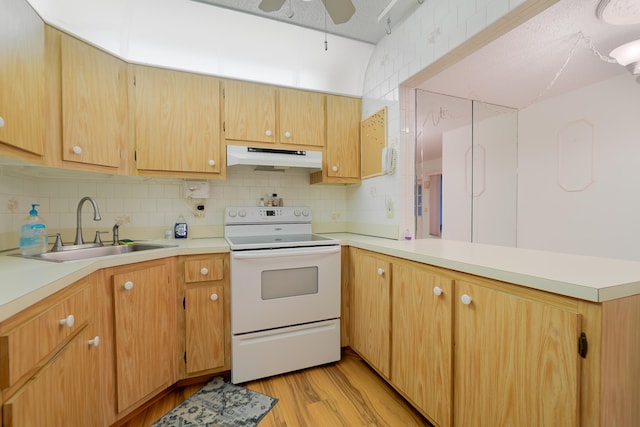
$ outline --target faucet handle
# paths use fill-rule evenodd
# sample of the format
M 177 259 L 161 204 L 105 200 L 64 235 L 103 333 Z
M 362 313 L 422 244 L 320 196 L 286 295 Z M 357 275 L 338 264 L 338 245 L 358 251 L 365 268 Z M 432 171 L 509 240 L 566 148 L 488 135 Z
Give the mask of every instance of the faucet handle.
M 55 252 L 62 251 L 63 244 L 61 238 L 61 234 L 59 233 L 55 233 L 57 234 L 51 234 L 46 236 L 49 237 L 55 237 L 56 239 L 51 249 L 51 252 Z
M 99 246 L 103 246 L 103 243 L 100 237 L 100 234 L 105 234 L 109 232 L 107 231 L 101 231 L 97 230 L 95 234 L 94 242 L 93 243 Z

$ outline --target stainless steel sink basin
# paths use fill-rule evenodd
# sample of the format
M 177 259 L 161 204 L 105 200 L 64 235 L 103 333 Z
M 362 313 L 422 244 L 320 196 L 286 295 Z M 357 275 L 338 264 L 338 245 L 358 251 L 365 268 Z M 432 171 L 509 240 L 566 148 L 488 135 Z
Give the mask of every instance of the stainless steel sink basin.
M 111 255 L 115 255 L 134 252 L 174 247 L 178 245 L 167 245 L 140 243 L 135 243 L 112 246 L 101 246 L 55 252 L 48 252 L 31 256 L 22 256 L 26 258 L 39 259 L 49 261 L 59 262 L 80 260 Z

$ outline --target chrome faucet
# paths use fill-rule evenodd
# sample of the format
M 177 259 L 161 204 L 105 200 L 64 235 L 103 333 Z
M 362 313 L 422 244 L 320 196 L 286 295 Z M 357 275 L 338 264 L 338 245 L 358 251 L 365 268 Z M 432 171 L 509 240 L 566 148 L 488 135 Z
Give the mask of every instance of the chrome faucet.
M 92 204 L 94 212 L 94 221 L 100 221 L 101 219 L 98 206 L 95 200 L 89 196 L 85 196 L 79 201 L 77 209 L 77 221 L 76 234 L 75 238 L 74 245 L 81 245 L 84 243 L 83 239 L 81 222 L 81 218 L 82 208 L 85 201 L 88 201 Z

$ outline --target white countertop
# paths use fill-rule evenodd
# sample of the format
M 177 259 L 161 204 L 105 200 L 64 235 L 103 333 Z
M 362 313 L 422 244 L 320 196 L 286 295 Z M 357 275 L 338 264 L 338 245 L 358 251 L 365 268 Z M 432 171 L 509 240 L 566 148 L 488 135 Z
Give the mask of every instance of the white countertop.
M 469 243 L 432 239 L 401 241 L 344 233 L 324 234 L 340 240 L 343 244 L 467 273 L 590 301 L 599 302 L 640 294 L 640 262 L 627 261 Z M 8 255 L 0 256 L 0 322 L 16 313 L 99 269 L 172 256 L 228 252 L 229 248 L 223 237 L 213 239 L 159 240 L 148 243 L 175 244 L 175 247 L 60 263 L 28 259 Z

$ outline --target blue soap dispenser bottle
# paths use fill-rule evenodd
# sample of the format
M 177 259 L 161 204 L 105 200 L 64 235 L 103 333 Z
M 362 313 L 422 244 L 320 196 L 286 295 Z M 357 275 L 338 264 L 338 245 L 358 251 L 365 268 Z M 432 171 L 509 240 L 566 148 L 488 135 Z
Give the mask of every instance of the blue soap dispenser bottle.
M 47 234 L 46 225 L 42 217 L 40 217 L 36 208 L 40 204 L 32 204 L 32 208 L 29 212 L 29 215 L 22 224 L 20 232 L 20 253 L 25 256 L 41 254 L 47 251 Z

